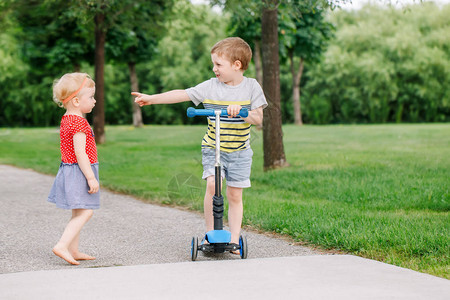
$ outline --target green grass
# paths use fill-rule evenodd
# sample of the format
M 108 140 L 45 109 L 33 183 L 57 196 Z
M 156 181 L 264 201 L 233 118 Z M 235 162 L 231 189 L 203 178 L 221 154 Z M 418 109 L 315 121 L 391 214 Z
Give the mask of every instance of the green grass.
M 284 126 L 284 140 L 286 155 L 291 167 L 263 173 L 262 133 L 252 129 L 252 146 L 255 152 L 252 173 L 252 188 L 244 191 L 244 223 L 263 230 L 289 235 L 294 239 L 327 249 L 336 249 L 449 279 L 450 251 L 450 192 L 450 124 L 425 124 L 421 125 L 404 125 Z M 112 190 L 134 195 L 152 202 L 180 205 L 201 211 L 205 184 L 200 178 L 202 173 L 200 143 L 205 130 L 205 126 L 147 126 L 141 130 L 123 126 L 109 126 L 107 130 L 107 143 L 98 147 L 101 166 L 101 185 Z M 35 169 L 43 173 L 56 174 L 59 164 L 59 136 L 56 128 L 12 129 L 0 129 L 0 163 Z

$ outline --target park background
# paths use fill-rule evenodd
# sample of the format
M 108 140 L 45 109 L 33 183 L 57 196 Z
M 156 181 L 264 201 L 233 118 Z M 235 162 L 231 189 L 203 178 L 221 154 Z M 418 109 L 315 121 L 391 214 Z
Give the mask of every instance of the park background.
M 450 5 L 444 1 L 437 2 L 402 1 L 401 5 L 387 5 L 385 1 L 374 1 L 357 9 L 333 7 L 341 1 L 281 1 L 277 8 L 279 69 L 280 110 L 286 166 L 275 170 L 263 169 L 263 130 L 252 129 L 252 147 L 256 150 L 252 177 L 253 187 L 244 194 L 244 224 L 249 227 L 286 235 L 298 242 L 329 250 L 347 252 L 448 278 L 450 261 L 449 173 L 450 119 Z M 0 19 L 0 162 L 34 169 L 44 173 L 56 174 L 59 157 L 57 126 L 64 111 L 52 101 L 51 87 L 54 80 L 66 72 L 81 71 L 96 75 L 96 24 L 100 9 L 105 9 L 104 108 L 105 140 L 98 144 L 102 173 L 102 186 L 116 191 L 134 195 L 146 201 L 186 207 L 201 211 L 204 183 L 199 179 L 201 172 L 199 144 L 204 131 L 205 120 L 185 117 L 188 103 L 147 107 L 141 110 L 142 124 L 136 123 L 136 107 L 132 106 L 131 89 L 150 94 L 191 87 L 212 77 L 209 49 L 217 41 L 228 36 L 241 36 L 253 47 L 254 61 L 245 75 L 263 81 L 257 53 L 261 35 L 261 20 L 257 1 L 211 1 L 215 6 L 194 4 L 189 1 L 104 1 L 107 7 L 96 6 L 103 1 L 1 1 Z M 94 121 L 91 113 L 87 120 Z

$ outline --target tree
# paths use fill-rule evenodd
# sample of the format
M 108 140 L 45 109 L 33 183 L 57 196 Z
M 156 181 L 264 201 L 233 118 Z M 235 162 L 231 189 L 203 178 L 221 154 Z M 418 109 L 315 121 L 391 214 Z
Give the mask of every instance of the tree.
M 107 27 L 105 23 L 106 11 L 106 6 L 104 3 L 100 3 L 98 12 L 96 12 L 94 20 L 95 20 L 95 74 L 96 88 L 95 97 L 97 101 L 94 111 L 93 124 L 96 143 L 103 144 L 106 140 L 104 127 L 105 123 L 104 96 L 104 76 L 105 54 L 106 33 Z
M 17 0 L 11 2 L 9 17 L 18 25 L 14 32 L 14 37 L 19 43 L 21 60 L 27 67 L 27 72 L 22 76 L 18 76 L 15 85 L 19 83 L 20 87 L 8 93 L 12 100 L 12 107 L 16 107 L 14 99 L 21 99 L 20 109 L 16 109 L 17 118 L 21 121 L 14 122 L 19 125 L 32 125 L 46 126 L 56 123 L 61 118 L 61 111 L 56 109 L 50 97 L 52 82 L 55 78 L 60 77 L 63 73 L 76 71 L 80 69 L 80 64 L 89 60 L 93 52 L 93 48 L 89 40 L 89 30 L 80 24 L 71 12 L 70 5 L 67 1 L 57 0 L 37 0 L 31 1 Z
M 96 143 L 102 144 L 106 141 L 105 130 L 105 113 L 104 80 L 105 52 L 105 48 L 107 32 L 115 23 L 121 14 L 125 13 L 133 7 L 135 1 L 131 0 L 126 1 L 114 0 L 84 0 L 77 3 L 74 7 L 78 8 L 76 12 L 79 18 L 88 24 L 94 24 L 95 40 L 95 72 L 96 92 L 95 97 L 97 102 L 93 112 L 93 124 Z
M 264 119 L 263 123 L 264 169 L 267 170 L 287 166 L 288 164 L 285 157 L 282 134 L 281 107 L 279 63 L 278 10 L 281 3 L 285 6 L 284 11 L 292 10 L 295 17 L 301 11 L 300 7 L 305 7 L 309 8 L 319 6 L 324 7 L 335 6 L 334 0 L 307 0 L 303 1 L 273 0 L 255 1 L 257 0 L 244 0 L 238 1 L 232 0 L 224 1 L 216 0 L 211 3 L 223 5 L 227 9 L 236 12 L 237 15 L 236 20 L 242 20 L 244 26 L 240 25 L 235 27 L 245 27 L 245 22 L 257 22 L 258 18 L 257 16 L 261 15 L 262 66 L 263 70 L 263 89 L 269 105 L 264 111 Z M 253 14 L 252 17 L 246 17 L 245 14 Z
M 280 27 L 281 36 L 280 39 L 280 51 L 283 56 L 288 58 L 290 66 L 292 78 L 292 96 L 294 115 L 294 123 L 298 125 L 303 124 L 302 118 L 300 98 L 300 85 L 303 73 L 305 61 L 310 63 L 314 63 L 320 60 L 322 52 L 326 50 L 327 41 L 331 38 L 333 27 L 331 23 L 325 21 L 323 16 L 324 12 L 320 7 L 310 7 L 302 1 L 296 1 L 297 13 L 291 9 L 284 13 Z
M 20 26 L 12 16 L 11 11 L 6 11 L 7 7 L 3 7 L 4 10 L 0 13 L 0 82 L 0 110 L 0 126 L 5 126 L 9 127 L 26 124 L 24 119 L 32 116 L 24 103 L 24 99 L 17 94 L 23 91 L 24 79 L 30 70 L 27 64 L 22 60 L 20 55 L 21 51 L 21 47 L 20 42 L 17 38 Z
M 140 89 L 145 93 L 153 94 L 175 89 L 182 89 L 194 86 L 214 76 L 212 69 L 210 51 L 212 46 L 219 40 L 226 37 L 225 28 L 228 23 L 228 17 L 213 11 L 207 5 L 194 5 L 188 0 L 179 0 L 172 6 L 172 11 L 164 23 L 164 36 L 160 39 L 157 47 L 160 49 L 149 62 L 138 65 L 139 79 L 146 83 Z M 193 103 L 184 102 L 168 106 L 150 106 L 143 110 L 143 118 L 149 122 L 160 124 L 203 124 L 204 120 L 186 117 L 186 108 Z
M 131 87 L 131 91 L 139 91 L 139 83 L 136 71 L 136 64 L 142 61 L 146 61 L 151 60 L 156 50 L 157 43 L 163 31 L 162 21 L 165 16 L 165 10 L 172 6 L 172 1 L 155 0 L 151 1 L 135 1 L 132 7 L 120 15 L 112 27 L 108 32 L 107 37 L 108 42 L 106 48 L 108 57 L 119 63 L 125 63 L 128 65 Z M 140 128 L 143 124 L 141 108 L 134 102 L 134 98 L 130 96 L 133 114 L 133 125 Z
M 288 166 L 284 151 L 280 99 L 281 101 L 280 92 L 279 57 L 277 9 L 280 1 L 274 0 L 265 0 L 262 12 L 261 24 L 261 28 L 263 79 L 264 92 L 269 106 L 264 110 L 263 133 L 264 161 L 264 169 L 266 170 Z
M 229 23 L 228 30 L 232 35 L 236 35 L 247 41 L 253 50 L 253 60 L 255 67 L 256 79 L 261 86 L 263 86 L 262 57 L 261 59 L 261 14 L 257 13 L 261 8 L 248 2 L 239 2 L 235 4 L 231 13 L 231 19 Z
M 48 69 L 56 69 L 55 73 L 68 70 L 79 71 L 80 64 L 85 61 L 89 61 L 93 53 L 93 48 L 90 44 L 89 29 L 79 25 L 75 16 L 69 12 L 71 8 L 67 1 L 57 0 L 36 0 L 32 1 L 20 0 L 14 1 L 14 15 L 21 27 L 22 31 L 18 37 L 23 42 L 24 48 L 24 59 L 30 63 L 34 70 L 48 73 Z
M 240 1 L 229 0 L 227 1 L 212 1 L 222 5 L 227 9 L 233 11 L 237 11 L 238 17 L 244 20 L 253 21 L 259 19 L 256 16 L 261 16 L 261 41 L 263 78 L 262 81 L 263 90 L 269 106 L 264 109 L 263 128 L 264 168 L 264 170 L 268 170 L 283 167 L 288 165 L 285 157 L 282 133 L 280 83 L 279 51 L 278 32 L 278 7 L 281 0 L 268 0 L 258 1 L 254 0 Z M 256 14 L 253 18 L 243 17 L 239 17 L 248 13 Z M 247 8 L 247 10 L 236 10 L 243 7 Z

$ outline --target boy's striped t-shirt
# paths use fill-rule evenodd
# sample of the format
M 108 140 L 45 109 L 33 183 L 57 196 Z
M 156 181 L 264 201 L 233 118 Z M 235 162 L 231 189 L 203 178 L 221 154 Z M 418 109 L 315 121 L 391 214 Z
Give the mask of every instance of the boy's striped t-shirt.
M 251 125 L 244 121 L 245 120 L 238 116 L 233 118 L 223 117 L 220 118 L 220 130 L 221 151 L 230 152 L 247 149 L 249 145 L 250 131 Z M 213 109 L 213 110 L 225 108 L 225 109 L 231 104 L 240 105 L 244 108 L 251 110 L 251 104 L 250 100 L 242 101 L 223 101 L 206 99 L 203 103 L 205 109 Z M 210 116 L 208 119 L 208 129 L 203 138 L 202 147 L 215 148 L 215 117 Z
M 203 103 L 205 109 L 219 109 L 226 108 L 230 105 L 239 105 L 250 110 L 263 106 L 263 109 L 267 104 L 262 89 L 255 79 L 244 77 L 244 79 L 238 86 L 231 86 L 220 82 L 217 78 L 213 78 L 194 87 L 186 90 L 191 100 L 196 105 Z M 232 152 L 242 150 L 249 148 L 250 132 L 251 125 L 238 116 L 234 118 L 221 117 L 220 121 L 221 125 L 220 135 L 221 145 L 221 151 L 228 152 Z M 215 148 L 215 139 L 216 135 L 215 124 L 215 116 L 208 116 L 208 128 L 202 140 L 202 147 Z

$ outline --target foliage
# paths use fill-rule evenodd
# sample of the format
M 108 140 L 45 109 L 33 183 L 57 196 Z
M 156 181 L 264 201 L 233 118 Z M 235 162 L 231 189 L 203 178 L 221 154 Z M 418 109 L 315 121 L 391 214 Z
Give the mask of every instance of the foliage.
M 19 124 L 23 125 L 28 124 L 22 120 L 27 113 L 24 108 L 23 101 L 25 101 L 18 92 L 22 87 L 29 69 L 28 65 L 21 60 L 20 54 L 20 45 L 16 38 L 14 37 L 18 29 L 7 27 L 6 31 L 0 32 L 0 81 L 2 88 L 0 88 L 0 112 L 0 125 L 15 124 Z
M 174 89 L 183 89 L 192 87 L 214 76 L 211 63 L 210 49 L 217 41 L 225 37 L 225 27 L 228 21 L 226 17 L 211 11 L 209 7 L 204 5 L 193 6 L 188 0 L 175 2 L 172 16 L 166 23 L 166 34 L 160 41 L 158 45 L 158 51 L 152 61 L 141 63 L 137 67 L 141 84 L 141 92 L 148 93 L 159 93 Z M 194 105 L 191 103 L 183 103 L 174 105 L 164 105 L 145 107 L 143 110 L 144 124 L 179 124 L 205 121 L 197 118 L 186 118 L 186 107 Z
M 258 13 L 260 8 L 255 5 L 257 4 L 250 5 L 247 3 L 237 2 L 234 7 L 230 11 L 231 15 L 227 30 L 232 36 L 238 36 L 245 40 L 254 50 L 254 44 L 253 44 L 255 40 L 261 40 L 261 15 L 262 14 Z
M 449 87 L 450 67 L 449 5 L 440 7 L 425 3 L 399 9 L 368 6 L 359 11 L 334 11 L 329 19 L 336 27 L 336 36 L 325 54 L 317 63 L 306 62 L 302 84 L 303 122 L 310 123 L 448 122 L 450 117 L 450 93 Z M 92 14 L 82 14 L 82 8 L 95 1 L 25 0 L 0 1 L 0 126 L 45 126 L 58 124 L 63 111 L 55 106 L 51 98 L 52 81 L 65 73 L 77 70 L 86 71 L 93 76 L 93 51 L 94 47 Z M 113 21 L 110 28 L 111 43 L 107 44 L 107 62 L 105 77 L 105 111 L 107 124 L 125 124 L 131 122 L 129 87 L 128 70 L 119 56 L 129 57 L 130 51 L 121 51 L 122 47 L 129 49 L 138 43 L 138 49 L 147 49 L 135 59 L 142 92 L 156 93 L 175 88 L 187 88 L 212 77 L 209 50 L 213 44 L 226 36 L 226 28 L 248 17 L 253 19 L 252 11 L 257 8 L 244 6 L 251 0 L 238 1 L 242 6 L 240 15 L 215 13 L 207 6 L 192 5 L 188 0 L 174 0 L 172 17 L 165 15 L 156 33 L 165 32 L 162 40 L 146 39 L 144 44 L 139 44 L 138 31 L 145 28 L 154 28 L 154 20 L 136 23 L 136 31 L 118 30 Z M 146 123 L 178 124 L 202 121 L 185 118 L 184 110 L 189 103 L 175 105 L 143 108 L 144 119 Z M 280 67 L 283 122 L 292 122 L 292 80 L 287 62 L 282 61 Z M 286 8 L 286 14 L 280 15 L 280 28 L 287 36 L 293 23 Z M 256 25 L 250 31 L 238 33 L 250 39 L 261 33 Z M 245 74 L 252 77 L 255 69 L 253 63 Z M 283 5 L 291 1 L 281 1 L 280 10 L 284 11 Z M 132 1 L 113 2 L 121 5 Z M 319 52 L 310 50 L 310 54 L 315 55 Z M 293 47 L 301 51 L 306 47 Z M 244 24 L 253 24 L 251 20 Z
M 304 90 L 305 117 L 309 122 L 322 124 L 329 123 L 354 123 L 417 122 L 450 122 L 450 93 L 448 87 L 450 83 L 450 38 L 449 5 L 439 9 L 433 4 L 427 4 L 411 6 L 405 11 L 368 5 L 359 11 L 340 11 L 333 14 L 332 19 L 338 28 L 337 37 L 326 53 L 323 62 L 314 66 L 310 66 L 309 81 Z
M 3 109 L 0 115 L 0 125 L 17 126 L 43 125 L 47 126 L 59 121 L 61 112 L 53 103 L 51 88 L 54 78 L 78 68 L 80 63 L 88 60 L 93 49 L 87 41 L 88 29 L 78 25 L 73 16 L 71 16 L 67 1 L 31 1 L 18 0 L 10 2 L 9 11 L 5 11 L 8 22 L 6 29 L 2 34 L 2 49 L 8 51 L 14 49 L 15 53 L 10 55 L 14 64 L 5 63 L 7 77 L 0 77 L 0 83 L 9 89 L 1 89 L 2 97 L 1 105 Z
M 317 7 L 311 7 L 303 1 L 291 1 L 295 3 L 297 14 L 294 14 L 289 6 L 280 6 L 281 13 L 279 17 L 280 49 L 280 53 L 283 58 L 287 58 L 290 51 L 296 56 L 311 62 L 315 62 L 319 60 L 323 51 L 326 50 L 327 41 L 332 37 L 332 33 L 334 29 L 332 25 L 324 19 L 325 11 Z
M 299 73 L 300 59 L 310 62 L 317 62 L 320 58 L 323 51 L 326 50 L 326 44 L 332 35 L 333 26 L 328 22 L 324 20 L 324 16 L 325 12 L 322 6 L 326 6 L 330 3 L 322 1 L 306 1 L 296 0 L 294 1 L 280 1 L 278 8 L 278 30 L 281 65 L 281 86 L 283 98 L 281 102 L 282 108 L 282 120 L 289 123 L 293 121 L 295 115 L 300 116 L 300 108 L 298 105 L 296 113 L 292 104 L 293 84 L 292 76 L 295 75 L 291 72 Z M 253 47 L 253 52 L 258 51 L 254 44 L 261 39 L 261 15 L 258 13 L 261 8 L 259 1 L 247 1 L 239 2 L 227 1 L 229 10 L 231 11 L 231 21 L 229 24 L 228 32 L 232 35 L 236 35 L 247 41 Z M 294 84 L 299 85 L 301 80 L 296 80 Z M 287 64 L 292 64 L 290 68 L 286 68 Z M 296 78 L 301 79 L 301 74 Z M 287 58 L 291 58 L 290 62 Z
M 132 1 L 129 8 L 120 13 L 115 21 L 107 33 L 106 55 L 112 60 L 124 63 L 132 62 L 135 63 L 142 61 L 149 61 L 156 50 L 156 46 L 159 38 L 162 34 L 163 20 L 166 16 L 165 10 L 173 5 L 172 1 L 155 0 L 153 1 Z

